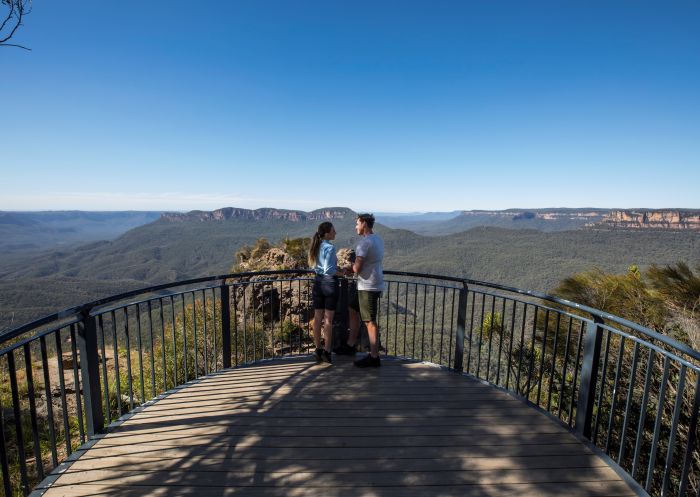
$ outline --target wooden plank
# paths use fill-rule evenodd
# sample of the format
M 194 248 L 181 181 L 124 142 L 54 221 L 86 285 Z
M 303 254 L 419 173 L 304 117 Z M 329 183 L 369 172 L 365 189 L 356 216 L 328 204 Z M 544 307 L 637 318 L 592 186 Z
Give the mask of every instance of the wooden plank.
M 149 423 L 189 419 L 196 420 L 222 420 L 227 417 L 257 415 L 261 417 L 334 418 L 351 418 L 355 419 L 376 418 L 390 418 L 399 417 L 407 419 L 428 419 L 432 417 L 453 418 L 493 418 L 495 423 L 499 417 L 493 415 L 495 408 L 484 407 L 480 409 L 445 408 L 441 406 L 433 406 L 422 409 L 418 406 L 401 410 L 389 408 L 377 408 L 366 405 L 358 408 L 336 409 L 305 409 L 298 406 L 291 408 L 275 408 L 264 406 L 258 408 L 249 406 L 221 408 L 215 411 L 204 409 L 192 409 L 183 411 L 156 413 L 145 412 L 139 415 L 148 420 Z M 511 408 L 509 414 L 515 416 L 519 416 L 528 408 L 522 406 L 515 408 Z
M 159 415 L 209 411 L 219 412 L 220 408 L 231 409 L 238 408 L 288 410 L 302 409 L 307 410 L 344 410 L 351 409 L 358 410 L 369 409 L 401 412 L 405 410 L 432 408 L 438 407 L 443 409 L 478 410 L 493 409 L 499 410 L 511 407 L 519 408 L 523 406 L 517 401 L 512 399 L 487 399 L 447 400 L 430 402 L 407 400 L 388 400 L 380 399 L 371 401 L 360 399 L 352 401 L 334 401 L 325 399 L 315 400 L 309 400 L 266 398 L 268 399 L 254 400 L 206 401 L 190 403 L 183 403 L 179 405 L 160 406 L 156 409 L 149 409 L 147 415 Z
M 207 444 L 185 446 L 146 446 L 138 447 L 139 457 L 157 457 L 165 459 L 179 459 L 191 457 L 202 458 L 257 459 L 271 460 L 284 459 L 325 459 L 346 460 L 372 458 L 397 459 L 428 458 L 438 459 L 464 456 L 466 453 L 472 457 L 521 457 L 541 455 L 550 456 L 591 454 L 589 449 L 577 442 L 566 444 L 512 445 L 508 446 L 482 446 L 466 451 L 462 446 L 450 447 L 293 447 L 282 448 L 276 447 L 213 447 Z M 135 450 L 133 445 L 118 445 L 114 446 L 96 446 L 80 459 L 94 459 L 108 457 L 117 457 L 133 455 Z
M 256 381 L 236 382 L 231 381 L 215 383 L 204 381 L 181 387 L 171 392 L 170 397 L 183 396 L 203 396 L 221 393 L 230 393 L 237 394 L 267 392 L 276 391 L 283 392 L 291 390 L 297 391 L 304 390 L 312 392 L 329 394 L 349 391 L 337 387 L 348 379 L 340 376 L 331 378 L 321 378 L 312 376 L 294 381 L 285 381 L 283 377 Z M 474 382 L 469 382 L 463 377 L 454 377 L 452 382 L 440 382 L 439 378 L 432 378 L 428 381 L 419 381 L 413 380 L 403 382 L 399 379 L 390 381 L 379 378 L 375 379 L 367 378 L 360 382 L 353 380 L 350 395 L 385 394 L 397 393 L 404 394 L 409 394 L 413 392 L 432 393 L 438 392 L 459 393 L 481 393 L 491 395 L 502 393 L 489 386 Z
M 313 402 L 285 401 L 271 400 L 263 402 L 234 401 L 226 403 L 184 405 L 180 407 L 174 406 L 156 409 L 147 409 L 138 415 L 153 417 L 157 416 L 200 413 L 204 412 L 209 413 L 213 412 L 219 414 L 223 412 L 253 410 L 282 412 L 287 411 L 333 411 L 352 412 L 354 416 L 364 413 L 381 412 L 388 413 L 392 412 L 401 413 L 412 411 L 423 412 L 430 415 L 434 415 L 441 411 L 505 410 L 509 409 L 524 410 L 528 408 L 519 402 L 511 399 L 481 401 L 477 403 L 461 402 L 440 402 L 432 404 L 417 402 L 327 402 L 323 401 Z
M 44 496 L 49 497 L 125 496 L 136 497 L 162 495 L 177 497 L 185 496 L 210 497 L 227 497 L 243 495 L 250 497 L 421 497 L 429 496 L 450 497 L 482 497 L 487 496 L 510 497 L 632 497 L 637 495 L 621 482 L 581 482 L 571 485 L 563 485 L 559 483 L 475 485 L 455 485 L 400 487 L 370 487 L 364 486 L 359 476 L 357 481 L 352 487 L 317 486 L 285 488 L 223 487 L 207 487 L 187 485 L 175 486 L 154 485 L 122 486 L 114 483 L 100 484 L 69 485 L 50 489 Z
M 234 465 L 237 471 L 249 472 L 274 470 L 299 471 L 310 468 L 318 472 L 343 472 L 366 473 L 380 468 L 387 471 L 427 471 L 436 469 L 443 470 L 505 470 L 515 468 L 529 469 L 605 467 L 606 463 L 590 454 L 571 454 L 556 454 L 556 461 L 552 461 L 552 455 L 542 456 L 502 456 L 482 457 L 463 455 L 458 457 L 426 458 L 410 458 L 378 457 L 369 455 L 365 458 L 345 459 L 311 459 L 307 458 L 297 459 L 254 459 L 243 456 L 235 458 L 236 464 L 232 464 L 233 457 L 217 458 L 209 456 L 205 458 L 184 456 L 179 458 L 149 457 L 119 454 L 115 457 L 106 457 L 77 460 L 65 473 L 101 469 L 128 469 L 142 471 L 153 471 L 169 468 L 175 468 L 200 471 L 221 471 L 230 470 Z
M 241 471 L 234 469 L 219 471 L 206 471 L 171 469 L 147 471 L 124 469 L 101 469 L 64 473 L 61 478 L 61 485 L 72 485 L 84 482 L 95 483 L 110 481 L 120 484 L 154 484 L 158 482 L 180 482 L 191 484 L 198 482 L 203 486 L 279 487 L 318 486 L 352 486 L 360 479 L 364 484 L 378 487 L 387 486 L 426 486 L 479 484 L 488 485 L 507 483 L 537 483 L 609 481 L 615 481 L 619 478 L 610 467 L 551 468 L 543 469 L 524 468 L 493 470 L 441 470 L 433 469 L 426 471 L 378 471 L 364 472 L 360 475 L 349 471 L 330 472 L 326 471 L 317 471 L 296 463 L 286 471 Z
M 236 407 L 274 406 L 281 409 L 293 409 L 297 407 L 307 409 L 334 409 L 361 408 L 369 403 L 374 408 L 384 408 L 391 407 L 395 409 L 412 408 L 428 406 L 440 406 L 446 408 L 452 408 L 471 409 L 520 407 L 521 403 L 515 399 L 478 395 L 453 397 L 429 396 L 425 398 L 393 396 L 376 396 L 368 397 L 360 396 L 356 399 L 342 399 L 325 396 L 298 395 L 294 392 L 290 392 L 291 400 L 271 395 L 247 396 L 240 398 L 230 396 L 197 401 L 189 399 L 180 401 L 173 401 L 148 410 L 152 413 L 176 412 L 188 409 L 198 410 L 203 408 Z
M 303 427 L 283 425 L 272 426 L 262 425 L 253 426 L 249 425 L 208 425 L 196 427 L 185 425 L 177 427 L 167 427 L 117 433 L 109 438 L 114 444 L 133 443 L 138 439 L 154 439 L 165 436 L 176 436 L 199 437 L 243 436 L 252 433 L 262 437 L 292 437 L 297 436 L 354 437 L 359 435 L 373 437 L 383 436 L 394 437 L 403 437 L 416 435 L 427 436 L 462 436 L 479 437 L 491 435 L 502 437 L 518 437 L 526 426 L 529 434 L 544 434 L 563 433 L 562 428 L 551 424 L 531 426 L 527 423 L 494 425 L 486 423 L 476 424 L 463 424 L 455 426 L 443 426 L 427 423 L 421 426 L 396 426 L 386 424 L 378 426 L 365 426 L 361 425 L 349 426 L 309 426 Z
M 210 393 L 202 395 L 173 395 L 157 403 L 159 408 L 169 408 L 173 406 L 196 405 L 224 405 L 232 400 L 250 402 L 256 402 L 274 399 L 284 400 L 284 396 L 293 395 L 295 401 L 318 402 L 356 403 L 361 402 L 394 402 L 401 401 L 431 403 L 447 401 L 454 402 L 479 402 L 492 400 L 517 402 L 511 398 L 504 399 L 500 393 L 493 390 L 489 392 L 468 390 L 445 393 L 429 391 L 417 392 L 388 391 L 384 392 L 358 393 L 354 394 L 350 392 L 340 393 L 330 391 L 317 391 L 313 389 L 306 389 L 296 390 L 292 388 L 285 388 L 272 392 L 260 391 L 240 393 L 222 392 Z
M 286 437 L 262 437 L 254 432 L 241 436 L 220 435 L 215 437 L 207 436 L 181 436 L 177 435 L 133 437 L 128 445 L 161 446 L 208 444 L 213 447 L 308 447 L 423 447 L 462 447 L 468 450 L 474 447 L 499 445 L 500 446 L 548 443 L 564 443 L 575 440 L 569 433 L 537 434 L 521 434 L 518 438 L 495 435 L 485 435 L 478 438 L 467 436 L 424 436 L 420 435 L 404 436 L 366 436 L 361 434 L 349 437 L 302 435 Z M 113 441 L 108 437 L 98 442 L 101 447 L 121 445 L 119 441 Z
M 185 427 L 224 426 L 281 426 L 301 428 L 310 427 L 359 427 L 386 426 L 390 422 L 391 426 L 420 428 L 426 426 L 451 426 L 455 427 L 484 425 L 493 426 L 494 420 L 498 420 L 501 425 L 526 425 L 531 426 L 538 425 L 542 420 L 542 415 L 531 409 L 527 409 L 521 412 L 511 413 L 507 415 L 490 412 L 471 412 L 467 415 L 456 417 L 414 417 L 394 416 L 377 418 L 365 417 L 361 418 L 347 417 L 325 417 L 319 416 L 312 418 L 300 417 L 246 415 L 239 415 L 228 417 L 216 416 L 199 420 L 182 416 L 166 418 L 153 424 L 149 418 L 130 419 L 128 425 L 122 425 L 119 430 L 109 436 L 117 437 L 131 432 L 164 431 Z
M 175 399 L 207 398 L 212 395 L 220 396 L 229 395 L 235 396 L 260 395 L 274 391 L 279 394 L 286 394 L 299 391 L 316 395 L 348 396 L 354 398 L 362 396 L 404 395 L 410 397 L 416 395 L 450 395 L 479 393 L 498 396 L 500 392 L 484 385 L 462 385 L 444 386 L 416 385 L 408 386 L 404 384 L 388 385 L 381 384 L 370 391 L 354 391 L 341 390 L 336 386 L 305 386 L 301 388 L 286 385 L 275 389 L 273 385 L 228 385 L 217 387 L 205 388 L 197 384 L 197 390 L 192 392 L 178 391 L 158 402 L 171 402 Z

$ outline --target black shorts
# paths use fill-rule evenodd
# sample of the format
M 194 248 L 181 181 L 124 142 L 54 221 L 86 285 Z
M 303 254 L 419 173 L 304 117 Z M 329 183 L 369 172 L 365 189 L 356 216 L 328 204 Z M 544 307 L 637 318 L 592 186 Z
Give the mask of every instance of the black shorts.
M 314 280 L 313 288 L 312 292 L 313 306 L 315 310 L 321 309 L 330 310 L 335 310 L 337 305 L 338 293 L 339 289 L 338 284 L 338 278 L 335 276 L 321 276 L 317 275 Z
M 361 320 L 364 322 L 377 322 L 377 318 L 379 305 L 379 299 L 383 292 L 377 291 L 357 290 L 350 301 L 350 308 L 360 313 Z

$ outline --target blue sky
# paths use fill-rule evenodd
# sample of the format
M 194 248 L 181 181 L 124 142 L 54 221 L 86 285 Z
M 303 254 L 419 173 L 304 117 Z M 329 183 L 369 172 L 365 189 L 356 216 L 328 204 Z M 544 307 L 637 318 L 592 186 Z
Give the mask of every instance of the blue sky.
M 625 1 L 349 1 L 214 1 L 200 4 L 178 0 L 158 1 L 39 1 L 14 41 L 32 47 L 32 52 L 1 46 L 0 63 L 3 85 L 0 142 L 0 210 L 175 210 L 272 207 L 310 210 L 331 205 L 386 212 L 527 207 L 700 207 L 700 3 L 696 1 L 661 2 Z

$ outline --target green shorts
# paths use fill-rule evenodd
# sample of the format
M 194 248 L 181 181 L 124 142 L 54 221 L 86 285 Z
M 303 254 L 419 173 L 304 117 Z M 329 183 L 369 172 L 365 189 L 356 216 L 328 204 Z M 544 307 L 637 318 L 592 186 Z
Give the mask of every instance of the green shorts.
M 381 296 L 382 292 L 378 291 L 357 290 L 354 296 L 350 301 L 350 308 L 351 308 L 360 313 L 361 319 L 364 322 L 377 322 L 377 317 L 379 305 L 379 299 Z

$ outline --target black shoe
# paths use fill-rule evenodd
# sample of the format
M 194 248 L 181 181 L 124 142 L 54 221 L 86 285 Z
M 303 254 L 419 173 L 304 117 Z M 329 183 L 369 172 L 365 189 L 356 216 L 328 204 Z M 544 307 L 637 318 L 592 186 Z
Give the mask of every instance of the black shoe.
M 332 351 L 338 355 L 342 355 L 353 356 L 356 354 L 356 348 L 355 346 L 351 346 L 346 343 L 344 343 L 334 349 Z
M 381 367 L 381 361 L 379 357 L 373 358 L 371 354 L 367 354 L 364 358 L 354 361 L 354 365 L 361 368 L 370 367 Z
M 323 360 L 323 354 L 324 350 L 320 348 L 317 348 L 315 351 L 314 355 L 317 363 L 321 363 Z
M 325 350 L 323 350 L 322 353 L 322 357 L 321 362 L 325 362 L 329 364 L 332 364 L 332 357 L 331 353 Z

